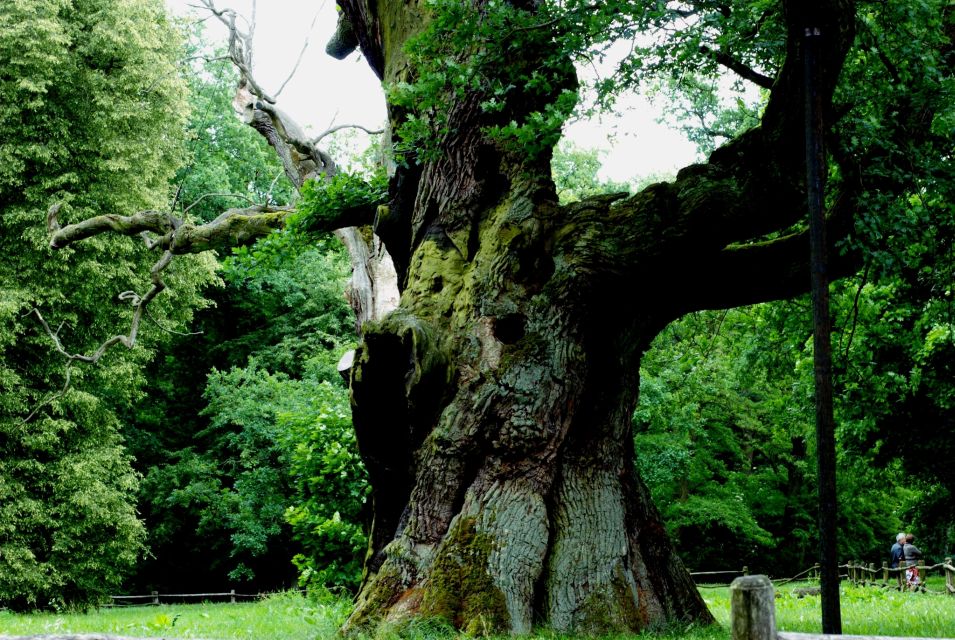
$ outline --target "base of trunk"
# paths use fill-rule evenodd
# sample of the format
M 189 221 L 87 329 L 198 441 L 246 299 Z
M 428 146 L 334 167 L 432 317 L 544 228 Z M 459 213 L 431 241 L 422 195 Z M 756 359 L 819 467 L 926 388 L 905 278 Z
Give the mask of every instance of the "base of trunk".
M 385 547 L 385 564 L 364 586 L 346 632 L 382 625 L 399 626 L 417 619 L 438 619 L 470 634 L 485 635 L 496 633 L 527 634 L 537 625 L 568 633 L 596 634 L 635 632 L 672 621 L 707 623 L 714 622 L 690 577 L 670 547 L 658 517 L 643 520 L 639 529 L 632 526 L 641 510 L 628 507 L 619 475 L 584 470 L 562 476 L 551 506 L 525 478 L 497 482 L 480 497 L 469 491 L 461 512 L 453 518 L 444 538 L 435 544 L 415 543 L 403 535 Z M 636 490 L 629 502 L 634 504 L 647 497 L 646 491 Z M 656 515 L 652 505 L 643 505 L 643 511 Z

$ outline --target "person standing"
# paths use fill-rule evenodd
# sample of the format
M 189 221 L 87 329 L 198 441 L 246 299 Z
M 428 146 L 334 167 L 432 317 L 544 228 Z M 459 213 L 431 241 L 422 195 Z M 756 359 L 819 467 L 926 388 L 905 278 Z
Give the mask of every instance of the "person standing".
M 900 569 L 900 563 L 903 559 L 903 548 L 907 534 L 899 532 L 896 537 L 896 542 L 891 546 L 890 553 L 890 569 Z M 904 571 L 900 570 L 897 574 L 898 587 L 900 591 L 905 583 L 904 576 Z
M 906 535 L 903 550 L 903 559 L 906 569 L 906 582 L 910 590 L 916 591 L 920 588 L 921 584 L 917 563 L 923 556 L 922 552 L 914 544 L 914 535 L 910 533 Z

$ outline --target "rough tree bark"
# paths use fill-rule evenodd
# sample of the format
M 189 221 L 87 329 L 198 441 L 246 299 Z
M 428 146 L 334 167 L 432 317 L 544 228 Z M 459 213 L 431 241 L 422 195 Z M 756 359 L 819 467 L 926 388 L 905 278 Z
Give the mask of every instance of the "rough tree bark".
M 470 632 L 527 632 L 536 624 L 574 632 L 632 631 L 669 620 L 709 622 L 712 618 L 667 538 L 661 519 L 634 467 L 630 421 L 637 399 L 640 356 L 663 326 L 691 310 L 729 307 L 791 296 L 809 290 L 807 232 L 785 232 L 804 220 L 802 37 L 805 26 L 820 27 L 819 88 L 830 127 L 833 90 L 852 39 L 855 7 L 852 0 L 783 0 L 788 35 L 785 62 L 777 74 L 761 124 L 713 153 L 707 162 L 682 169 L 673 183 L 653 184 L 635 196 L 607 195 L 564 206 L 558 204 L 546 154 L 530 156 L 486 136 L 487 119 L 519 119 L 555 95 L 532 97 L 517 89 L 500 114 L 483 113 L 480 95 L 448 96 L 446 134 L 434 159 L 396 168 L 386 208 L 377 203 L 322 220 L 331 229 L 372 221 L 395 261 L 402 295 L 398 310 L 366 324 L 350 373 L 354 426 L 372 485 L 374 520 L 363 585 L 347 631 L 422 616 L 439 616 Z M 338 0 L 343 20 L 329 51 L 340 58 L 356 46 L 386 85 L 413 77 L 403 44 L 427 27 L 431 10 L 426 0 Z M 129 234 L 151 230 L 169 251 L 199 251 L 255 225 L 280 226 L 282 212 L 263 212 L 238 225 L 227 216 L 204 231 L 169 227 L 163 215 L 106 216 L 52 231 L 54 247 L 106 230 Z M 829 243 L 844 237 L 856 210 L 865 159 L 837 158 L 844 178 L 829 200 Z M 527 47 L 510 63 L 534 68 L 543 52 Z M 834 275 L 854 267 L 855 257 L 848 253 L 829 266 Z M 253 101 L 253 121 L 258 110 L 278 130 L 271 108 Z M 513 6 L 534 12 L 536 2 L 511 0 Z M 391 105 L 392 126 L 404 116 Z M 903 189 L 880 178 L 885 189 Z M 469 0 L 482 9 L 488 0 Z
M 803 217 L 802 138 L 800 38 L 790 37 L 788 61 L 777 79 L 762 125 L 715 153 L 707 163 L 682 170 L 673 184 L 655 184 L 634 197 L 608 196 L 559 207 L 546 159 L 510 153 L 482 133 L 488 121 L 477 106 L 482 96 L 448 99 L 449 126 L 437 160 L 397 172 L 388 219 L 400 221 L 400 232 L 378 228 L 399 266 L 403 287 L 400 308 L 380 322 L 366 325 L 351 377 L 354 425 L 373 488 L 375 521 L 364 583 L 348 629 L 419 616 L 439 616 L 466 630 L 528 632 L 535 623 L 575 632 L 625 631 L 672 619 L 707 622 L 713 620 L 665 534 L 663 523 L 634 469 L 630 420 L 637 401 L 639 358 L 663 325 L 689 310 L 782 297 L 808 287 L 804 234 L 756 245 L 744 242 L 792 225 Z M 375 72 L 389 85 L 412 75 L 400 46 L 428 23 L 426 3 L 413 0 L 339 0 L 344 20 Z M 823 85 L 829 99 L 852 34 L 852 3 L 787 3 L 791 34 L 798 34 L 805 13 L 813 12 L 825 30 Z M 523 95 L 508 105 L 504 120 L 543 106 Z M 532 64 L 540 52 L 527 49 L 515 64 Z

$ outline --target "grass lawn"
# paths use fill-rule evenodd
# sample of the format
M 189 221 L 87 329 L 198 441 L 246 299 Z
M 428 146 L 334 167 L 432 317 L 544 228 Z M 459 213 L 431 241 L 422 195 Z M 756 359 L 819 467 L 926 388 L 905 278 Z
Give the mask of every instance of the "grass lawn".
M 843 633 L 854 635 L 870 635 L 955 638 L 955 597 L 932 593 L 915 593 L 886 590 L 875 587 L 857 587 L 843 582 L 840 591 L 840 603 Z M 776 610 L 777 630 L 812 633 L 821 633 L 820 597 L 816 596 L 798 597 L 791 592 L 795 589 L 812 585 L 793 583 L 777 587 Z M 722 628 L 728 629 L 730 615 L 729 588 L 701 589 L 704 598 Z M 944 578 L 932 577 L 928 584 L 929 589 L 944 590 Z
M 16 614 L 0 610 L 0 634 L 20 635 L 56 633 L 106 633 L 130 636 L 219 640 L 333 640 L 350 607 L 349 601 L 330 597 L 322 600 L 310 600 L 297 593 L 285 593 L 255 603 L 169 605 L 102 609 L 88 613 L 52 613 Z M 931 594 L 885 591 L 872 587 L 854 587 L 843 583 L 841 594 L 843 632 L 849 634 L 955 638 L 955 597 Z M 728 587 L 700 589 L 719 626 L 705 628 L 679 625 L 640 634 L 648 640 L 728 640 L 730 608 Z M 776 608 L 777 626 L 781 631 L 821 632 L 819 597 L 815 596 L 800 598 L 792 593 L 793 588 L 807 584 L 789 584 L 777 588 Z M 400 636 L 412 640 L 421 640 L 437 636 L 447 639 L 454 635 L 433 625 L 423 625 L 407 629 Z M 540 640 L 557 640 L 567 637 L 544 632 L 536 636 Z M 928 586 L 938 589 L 945 586 L 933 580 Z M 397 638 L 396 634 L 384 634 L 386 640 Z
M 295 592 L 274 595 L 259 602 L 233 604 L 215 603 L 104 608 L 86 613 L 50 613 L 16 614 L 0 610 L 0 634 L 16 635 L 66 633 L 104 633 L 129 636 L 219 640 L 306 640 L 318 638 L 333 638 L 350 610 L 351 604 L 346 600 L 329 598 L 323 601 L 312 601 Z

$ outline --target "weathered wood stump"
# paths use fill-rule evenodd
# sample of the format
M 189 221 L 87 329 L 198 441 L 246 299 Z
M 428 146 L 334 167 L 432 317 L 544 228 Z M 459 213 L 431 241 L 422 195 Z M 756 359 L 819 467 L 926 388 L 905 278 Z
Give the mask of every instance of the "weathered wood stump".
M 730 584 L 732 640 L 776 640 L 774 593 L 772 582 L 765 575 L 756 575 L 737 578 Z

